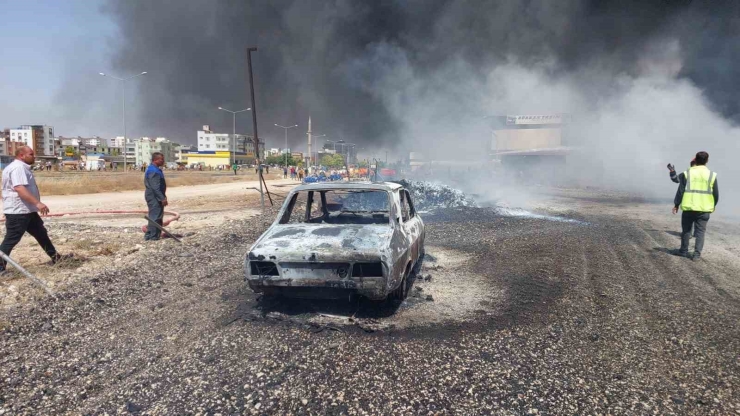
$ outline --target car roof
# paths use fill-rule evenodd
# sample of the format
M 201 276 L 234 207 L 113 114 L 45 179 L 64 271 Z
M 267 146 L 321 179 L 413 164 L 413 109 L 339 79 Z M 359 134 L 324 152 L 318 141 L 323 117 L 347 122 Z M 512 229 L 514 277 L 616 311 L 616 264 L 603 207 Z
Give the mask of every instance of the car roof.
M 303 184 L 296 187 L 293 191 L 312 190 L 371 190 L 394 191 L 403 187 L 400 184 L 391 182 L 384 182 L 354 181 L 352 182 L 323 182 L 307 184 Z

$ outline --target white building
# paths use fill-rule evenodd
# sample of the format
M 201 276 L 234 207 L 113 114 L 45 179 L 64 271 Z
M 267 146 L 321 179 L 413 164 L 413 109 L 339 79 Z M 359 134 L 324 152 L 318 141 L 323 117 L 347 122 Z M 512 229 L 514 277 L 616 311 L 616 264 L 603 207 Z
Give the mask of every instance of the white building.
M 10 129 L 10 140 L 22 142 L 33 149 L 37 156 L 55 156 L 56 153 L 53 127 L 44 125 L 25 125 L 15 129 Z
M 118 137 L 110 138 L 109 141 L 110 147 L 123 148 L 124 146 L 124 137 L 122 136 L 116 136 Z
M 152 139 L 148 137 L 144 137 L 134 142 L 134 147 L 135 163 L 138 165 L 151 163 L 151 157 L 153 153 L 158 152 L 164 155 L 165 162 L 176 162 L 177 158 L 177 154 L 176 149 L 179 145 L 163 137 Z
M 87 146 L 95 147 L 99 146 L 104 143 L 104 140 L 98 137 L 93 138 L 83 139 L 83 143 Z
M 208 151 L 228 151 L 245 152 L 245 148 L 248 147 L 247 142 L 251 143 L 251 139 L 249 136 L 237 134 L 236 137 L 236 144 L 235 146 L 231 134 L 215 133 L 211 132 L 208 128 L 210 126 L 204 126 L 204 130 L 197 131 L 197 147 L 199 152 Z

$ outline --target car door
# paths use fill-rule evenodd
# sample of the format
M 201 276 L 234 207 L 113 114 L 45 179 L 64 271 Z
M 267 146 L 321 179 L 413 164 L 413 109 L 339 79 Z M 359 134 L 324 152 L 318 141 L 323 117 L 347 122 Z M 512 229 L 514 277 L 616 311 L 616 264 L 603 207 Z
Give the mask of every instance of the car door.
M 408 190 L 404 190 L 406 193 L 406 199 L 409 205 L 411 220 L 414 229 L 413 233 L 414 243 L 416 246 L 416 252 L 417 258 L 423 253 L 424 249 L 425 231 L 425 227 L 423 221 L 420 216 L 416 213 L 414 203 Z
M 400 197 L 402 220 L 402 228 L 409 245 L 408 253 L 410 262 L 414 264 L 419 257 L 421 246 L 420 241 L 422 233 L 422 224 L 420 219 L 414 210 L 410 195 L 406 189 L 402 189 L 399 193 Z

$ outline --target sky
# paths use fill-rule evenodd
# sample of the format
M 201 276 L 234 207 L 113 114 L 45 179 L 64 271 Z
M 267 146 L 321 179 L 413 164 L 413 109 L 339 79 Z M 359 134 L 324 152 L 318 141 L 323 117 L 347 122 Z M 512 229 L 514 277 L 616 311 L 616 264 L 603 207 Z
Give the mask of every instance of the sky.
M 0 46 L 3 56 L 0 74 L 0 128 L 12 128 L 25 124 L 44 124 L 54 126 L 58 136 L 100 136 L 105 138 L 122 135 L 121 98 L 120 85 L 113 80 L 102 77 L 97 73 L 109 70 L 117 32 L 117 26 L 100 10 L 104 2 L 100 0 L 0 0 L 2 15 Z M 73 112 L 64 108 L 70 94 L 74 94 L 86 103 L 85 107 Z M 69 78 L 83 80 L 85 87 L 73 92 L 63 88 Z M 134 112 L 136 90 L 131 87 L 128 100 Z M 138 130 L 134 124 L 135 116 L 129 119 L 132 133 Z

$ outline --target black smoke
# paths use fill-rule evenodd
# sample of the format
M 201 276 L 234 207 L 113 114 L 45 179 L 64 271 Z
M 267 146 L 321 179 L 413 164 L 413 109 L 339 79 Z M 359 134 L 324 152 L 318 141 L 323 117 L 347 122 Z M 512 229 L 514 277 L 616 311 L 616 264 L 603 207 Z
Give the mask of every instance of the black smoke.
M 416 77 L 423 77 L 453 62 L 464 63 L 470 70 L 466 76 L 485 77 L 492 67 L 513 59 L 523 66 L 547 63 L 551 73 L 575 73 L 584 68 L 600 68 L 601 78 L 638 72 L 641 57 L 670 40 L 678 40 L 683 64 L 677 76 L 691 80 L 704 91 L 714 109 L 734 121 L 740 120 L 740 66 L 736 62 L 740 53 L 740 1 L 643 0 L 623 1 L 550 0 L 494 1 L 293 0 L 253 1 L 219 0 L 112 0 L 104 9 L 120 27 L 120 38 L 113 64 L 121 74 L 148 70 L 148 80 L 137 84 L 140 90 L 139 119 L 153 133 L 192 143 L 200 126 L 207 123 L 222 131 L 230 131 L 231 115 L 215 109 L 219 106 L 236 109 L 249 107 L 245 50 L 249 45 L 260 48 L 253 56 L 260 135 L 275 147 L 282 144 L 283 132 L 272 124 L 300 124 L 299 133 L 293 132 L 292 144 L 303 143 L 309 113 L 313 119 L 315 131 L 336 139 L 382 147 L 400 142 L 398 120 L 373 92 L 377 76 L 386 76 L 397 61 L 377 52 L 380 46 L 399 52 Z M 449 100 L 451 118 L 481 113 L 481 109 L 460 107 L 452 93 Z M 251 117 L 248 113 L 238 117 L 239 132 L 251 132 Z M 600 82 L 592 94 L 608 93 L 608 84 Z M 449 86 L 465 81 L 450 75 Z

